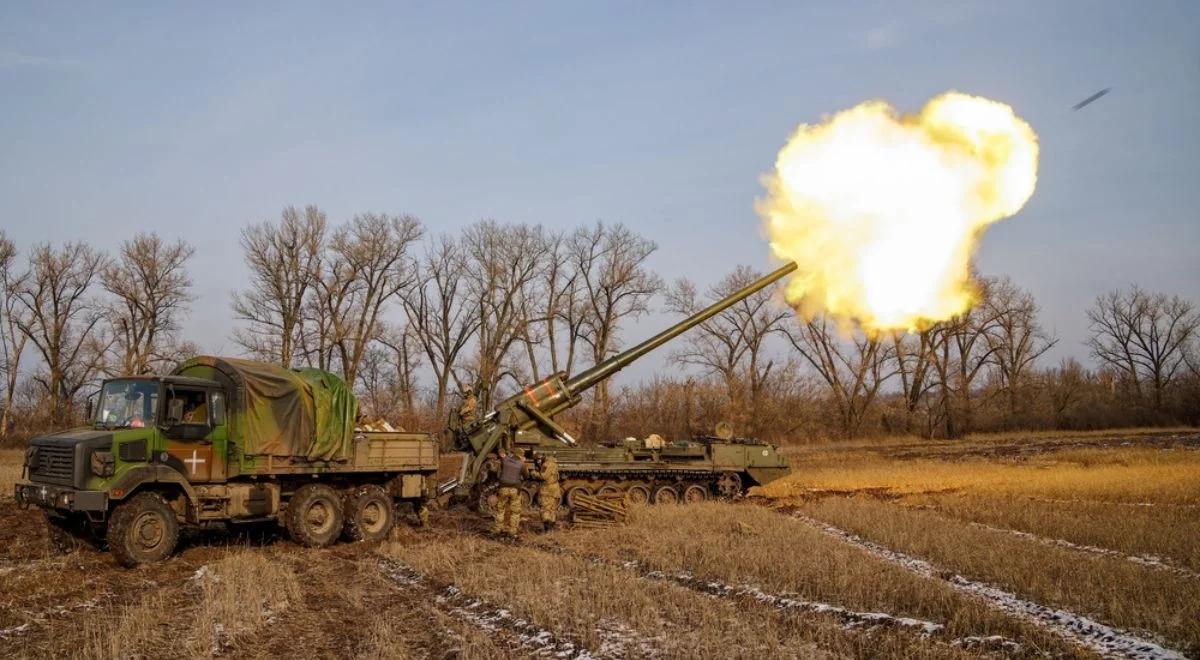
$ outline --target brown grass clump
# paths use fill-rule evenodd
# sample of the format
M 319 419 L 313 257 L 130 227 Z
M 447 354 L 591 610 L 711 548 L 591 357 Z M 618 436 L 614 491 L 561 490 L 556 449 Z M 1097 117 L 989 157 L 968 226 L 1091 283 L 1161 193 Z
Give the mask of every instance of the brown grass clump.
M 631 525 L 564 536 L 560 542 L 578 553 L 594 552 L 616 560 L 633 558 L 655 569 L 692 571 L 702 580 L 717 580 L 734 585 L 750 584 L 772 593 L 793 593 L 801 598 L 867 612 L 883 612 L 946 624 L 946 638 L 999 635 L 1022 641 L 1027 647 L 1068 654 L 1075 651 L 1058 639 L 1029 624 L 993 610 L 981 602 L 967 598 L 940 581 L 919 576 L 830 537 L 802 523 L 763 508 L 712 503 L 682 507 L 655 507 L 637 511 Z
M 169 657 L 218 655 L 233 647 L 238 640 L 248 637 L 271 623 L 289 607 L 300 604 L 300 587 L 293 572 L 287 565 L 250 551 L 239 551 L 201 567 L 190 580 L 183 594 L 176 592 L 173 600 L 168 598 L 167 593 L 154 590 L 138 602 L 108 616 L 89 620 L 84 656 L 90 658 Z M 166 624 L 177 618 L 181 605 L 188 610 L 188 620 L 192 622 L 189 635 L 181 636 Z M 193 604 L 189 607 L 179 601 L 184 594 L 191 597 Z
M 1014 498 L 1001 495 L 947 494 L 904 498 L 905 505 L 931 508 L 956 519 L 1035 534 L 1047 539 L 1060 539 L 1071 543 L 1117 551 L 1126 555 L 1150 559 L 1157 558 L 1195 571 L 1200 570 L 1200 510 L 1191 507 L 1120 505 L 1103 502 Z
M 390 544 L 381 551 L 423 572 L 432 580 L 451 583 L 472 596 L 509 610 L 558 636 L 564 636 L 603 656 L 641 657 L 657 654 L 667 657 L 818 657 L 829 654 L 866 656 L 881 649 L 892 655 L 956 655 L 956 650 L 938 648 L 931 642 L 882 630 L 869 639 L 846 632 L 833 620 L 776 611 L 765 607 L 746 611 L 744 604 L 711 598 L 668 582 L 643 579 L 635 572 L 620 567 L 526 547 L 515 547 L 490 541 L 460 538 L 411 546 Z
M 13 495 L 15 483 L 21 478 L 23 469 L 24 451 L 16 449 L 0 449 L 0 500 L 11 499 Z
M 1200 581 L 1146 568 L 1121 559 L 1088 555 L 1068 549 L 1049 547 L 1026 539 L 966 525 L 933 512 L 907 509 L 896 504 L 860 498 L 828 498 L 805 504 L 803 510 L 814 517 L 900 551 L 926 559 L 943 568 L 956 571 L 970 578 L 998 585 L 1040 603 L 1057 606 L 1126 629 L 1151 631 L 1160 635 L 1177 648 L 1200 650 Z
M 1200 452 L 1129 448 L 1075 450 L 1046 453 L 1020 461 L 977 458 L 953 461 L 931 459 L 897 460 L 872 455 L 829 453 L 794 462 L 793 474 L 765 486 L 762 493 L 771 498 L 801 497 L 819 491 L 883 490 L 895 495 L 961 490 L 966 492 L 1032 496 L 1044 498 L 1134 503 L 1200 504 Z

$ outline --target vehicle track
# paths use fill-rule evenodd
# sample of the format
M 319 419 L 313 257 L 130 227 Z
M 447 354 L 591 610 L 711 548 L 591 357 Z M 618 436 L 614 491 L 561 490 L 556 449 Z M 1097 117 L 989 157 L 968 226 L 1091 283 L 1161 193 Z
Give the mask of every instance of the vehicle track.
M 426 595 L 444 612 L 497 638 L 511 649 L 537 657 L 549 657 L 580 660 L 593 660 L 597 656 L 578 641 L 542 628 L 502 607 L 492 604 L 481 598 L 468 594 L 453 584 L 441 584 L 400 561 L 390 557 L 379 556 L 378 567 L 401 590 L 415 590 Z
M 781 509 L 780 511 L 834 538 L 840 539 L 873 555 L 925 577 L 941 579 L 959 591 L 983 600 L 996 608 L 1039 625 L 1082 647 L 1089 649 L 1106 657 L 1148 659 L 1181 659 L 1185 657 L 1178 652 L 1137 636 L 1129 632 L 1105 625 L 1082 615 L 1030 601 L 1002 589 L 941 569 L 922 559 L 897 551 L 801 513 Z

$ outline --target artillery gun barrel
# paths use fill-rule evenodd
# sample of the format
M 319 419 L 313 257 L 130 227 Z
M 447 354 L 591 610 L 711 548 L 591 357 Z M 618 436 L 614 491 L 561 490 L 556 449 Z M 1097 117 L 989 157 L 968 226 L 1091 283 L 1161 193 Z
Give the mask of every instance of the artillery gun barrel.
M 798 268 L 796 262 L 791 262 L 673 326 L 569 379 L 565 383 L 567 392 L 577 394 L 594 386 L 603 380 L 610 377 L 629 364 L 693 327 L 702 323 L 748 297 L 772 284 Z

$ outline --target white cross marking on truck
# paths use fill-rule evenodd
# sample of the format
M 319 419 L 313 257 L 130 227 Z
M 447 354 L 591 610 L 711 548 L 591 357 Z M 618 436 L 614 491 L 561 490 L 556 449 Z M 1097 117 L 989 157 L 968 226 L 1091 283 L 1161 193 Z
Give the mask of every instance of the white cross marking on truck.
M 190 464 L 190 471 L 193 476 L 196 472 L 196 466 L 199 464 L 204 464 L 206 461 L 202 458 L 198 458 L 197 450 L 193 449 L 192 453 L 192 457 L 189 459 L 185 459 L 183 462 Z

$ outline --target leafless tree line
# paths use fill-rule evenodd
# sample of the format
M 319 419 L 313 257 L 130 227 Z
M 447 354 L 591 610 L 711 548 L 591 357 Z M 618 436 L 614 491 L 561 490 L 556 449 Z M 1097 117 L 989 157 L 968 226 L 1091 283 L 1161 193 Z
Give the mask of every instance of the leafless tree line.
M 742 265 L 703 291 L 686 279 L 667 286 L 647 265 L 658 246 L 623 225 L 598 223 L 559 233 L 532 225 L 479 221 L 453 234 L 432 232 L 413 216 L 364 213 L 334 225 L 318 207 L 284 208 L 278 218 L 247 226 L 240 241 L 249 276 L 245 288 L 232 294 L 233 339 L 245 355 L 289 366 L 314 366 L 339 373 L 359 391 L 364 412 L 417 428 L 439 428 L 462 391 L 472 390 L 482 407 L 552 372 L 575 373 L 620 351 L 630 322 L 646 314 L 659 294 L 663 310 L 680 318 L 736 291 L 762 275 Z M 717 419 L 732 421 L 739 432 L 784 440 L 800 437 L 898 433 L 952 437 L 978 430 L 1197 422 L 1200 387 L 1200 317 L 1191 301 L 1134 288 L 1100 296 L 1088 312 L 1095 370 L 1069 359 L 1050 369 L 1038 364 L 1058 340 L 1042 327 L 1035 298 L 1006 278 L 979 278 L 977 304 L 959 317 L 904 332 L 869 333 L 831 317 L 800 317 L 769 288 L 741 301 L 675 342 L 668 356 L 678 375 L 657 375 L 642 384 L 612 392 L 605 382 L 565 421 L 583 437 L 606 438 L 625 434 L 706 432 Z M 35 245 L 23 253 L 0 233 L 0 416 L 0 429 L 9 429 L 19 405 L 40 410 L 47 424 L 65 424 L 84 390 L 101 376 L 161 371 L 200 349 L 182 340 L 181 324 L 193 299 L 187 266 L 195 250 L 185 243 L 139 233 L 110 257 L 82 243 Z
M 784 441 L 800 436 L 846 437 L 867 434 L 914 434 L 929 437 L 958 437 L 970 432 L 1038 428 L 1096 428 L 1109 426 L 1200 422 L 1200 316 L 1193 303 L 1176 296 L 1148 293 L 1136 287 L 1099 296 L 1087 313 L 1092 328 L 1088 344 L 1098 367 L 1090 371 L 1071 358 L 1052 368 L 1039 368 L 1039 360 L 1059 341 L 1041 326 L 1035 297 L 1006 278 L 978 278 L 978 302 L 961 316 L 906 332 L 866 333 L 848 323 L 820 315 L 807 319 L 773 305 L 769 291 L 753 296 L 689 335 L 671 359 L 698 368 L 707 381 L 693 378 L 659 378 L 652 385 L 627 388 L 615 416 L 658 425 L 668 433 L 706 433 L 718 419 L 732 420 L 744 432 Z M 668 308 L 684 315 L 733 291 L 760 274 L 740 267 L 699 299 L 692 284 L 680 281 L 668 294 Z M 772 334 L 784 340 L 784 369 L 776 369 L 779 353 L 764 349 Z
M 122 373 L 143 374 L 164 367 L 189 348 L 178 344 L 178 323 L 191 299 L 186 265 L 194 250 L 182 242 L 169 244 L 154 234 L 140 234 L 121 245 L 119 253 L 112 258 L 79 241 L 56 247 L 46 244 L 35 245 L 22 257 L 15 245 L 0 231 L 0 370 L 4 375 L 4 397 L 0 411 L 0 432 L 6 432 L 14 421 L 15 400 L 24 385 L 27 395 L 49 424 L 60 425 L 69 420 L 80 392 L 102 375 Z M 32 368 L 25 382 L 20 379 L 26 364 Z
M 338 372 L 362 391 L 365 410 L 370 414 L 413 422 L 425 397 L 432 420 L 444 420 L 454 396 L 468 389 L 486 406 L 497 396 L 550 373 L 574 370 L 582 360 L 600 361 L 619 349 L 621 323 L 646 313 L 662 281 L 645 266 L 656 245 L 621 225 L 597 224 L 566 233 L 549 232 L 538 226 L 480 221 L 455 234 L 430 235 L 414 217 L 363 214 L 333 229 L 321 209 L 311 206 L 304 209 L 285 208 L 279 219 L 250 226 L 243 232 L 242 245 L 251 276 L 249 288 L 233 295 L 233 311 L 241 326 L 234 338 L 247 354 L 284 365 L 306 364 Z M 606 433 L 608 396 L 604 385 L 598 388 L 588 427 Z M 432 382 L 428 397 L 418 396 L 418 374 L 428 374 Z

